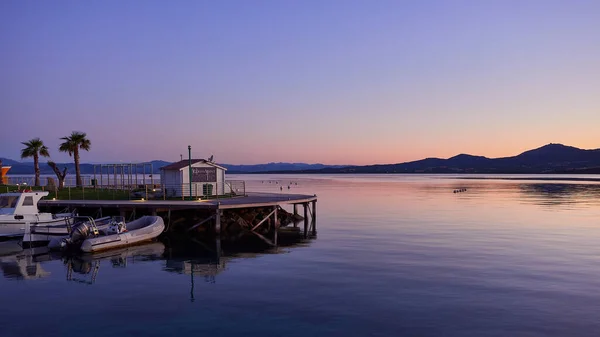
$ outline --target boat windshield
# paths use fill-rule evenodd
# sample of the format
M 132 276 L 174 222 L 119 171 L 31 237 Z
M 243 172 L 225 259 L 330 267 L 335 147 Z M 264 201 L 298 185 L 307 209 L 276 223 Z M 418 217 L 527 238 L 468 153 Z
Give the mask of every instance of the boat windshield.
M 0 196 L 0 209 L 5 208 L 15 208 L 19 199 L 18 196 Z

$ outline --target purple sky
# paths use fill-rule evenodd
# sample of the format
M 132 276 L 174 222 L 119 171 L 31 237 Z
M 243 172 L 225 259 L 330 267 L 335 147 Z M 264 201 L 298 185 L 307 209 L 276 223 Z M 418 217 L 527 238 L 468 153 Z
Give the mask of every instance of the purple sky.
M 84 162 L 116 161 L 177 160 L 192 145 L 194 157 L 214 156 L 220 163 L 245 164 L 281 161 L 339 164 L 393 163 L 433 156 L 448 157 L 462 152 L 493 157 L 511 155 L 552 142 L 587 148 L 600 148 L 600 1 L 491 1 L 383 1 L 307 1 L 48 1 L 0 0 L 0 110 L 1 114 L 0 157 L 18 159 L 21 142 L 40 136 L 56 161 L 71 161 L 57 150 L 59 139 L 74 130 L 88 132 L 93 151 L 81 155 Z

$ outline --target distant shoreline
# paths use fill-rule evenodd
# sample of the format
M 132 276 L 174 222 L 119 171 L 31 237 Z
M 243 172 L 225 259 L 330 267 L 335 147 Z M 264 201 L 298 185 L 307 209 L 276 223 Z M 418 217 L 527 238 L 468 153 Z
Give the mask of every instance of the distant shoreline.
M 564 177 L 455 177 L 456 179 L 475 180 L 513 180 L 517 181 L 528 180 L 533 180 L 554 181 L 571 181 L 594 182 L 600 182 L 600 177 L 596 178 L 592 178 Z
M 484 176 L 497 175 L 537 175 L 541 176 L 554 175 L 596 175 L 600 180 L 600 172 L 596 173 L 582 172 L 550 172 L 546 173 L 532 172 L 338 172 L 316 171 L 307 171 L 299 170 L 297 171 L 275 171 L 253 172 L 227 172 L 227 174 L 247 174 L 251 175 L 260 174 L 324 174 L 347 175 L 357 174 L 372 175 L 441 175 L 453 175 L 457 176 L 466 175 L 480 175 Z M 467 177 L 463 177 L 467 179 L 480 179 L 482 178 Z M 546 179 L 552 179 L 550 176 Z M 577 180 L 581 178 L 573 178 Z

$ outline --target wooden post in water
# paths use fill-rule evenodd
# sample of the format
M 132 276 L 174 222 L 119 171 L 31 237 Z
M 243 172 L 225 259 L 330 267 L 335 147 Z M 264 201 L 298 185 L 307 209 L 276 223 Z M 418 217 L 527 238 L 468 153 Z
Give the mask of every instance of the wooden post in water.
M 304 237 L 307 238 L 308 234 L 308 203 L 303 203 L 304 211 Z
M 223 212 L 219 209 L 217 209 L 215 215 L 215 233 L 218 234 L 220 233 L 221 227 L 221 212 Z
M 293 226 L 295 229 L 298 225 L 297 226 L 298 220 L 297 222 L 298 211 L 297 204 L 293 204 L 293 212 L 294 218 L 293 222 Z
M 316 200 L 313 200 L 312 203 L 312 234 L 315 235 L 316 235 Z
M 277 212 L 278 206 L 276 205 L 274 206 L 273 207 L 273 215 L 274 223 L 273 221 L 274 238 L 273 242 L 276 247 L 277 244 L 277 236 L 278 232 L 277 217 Z

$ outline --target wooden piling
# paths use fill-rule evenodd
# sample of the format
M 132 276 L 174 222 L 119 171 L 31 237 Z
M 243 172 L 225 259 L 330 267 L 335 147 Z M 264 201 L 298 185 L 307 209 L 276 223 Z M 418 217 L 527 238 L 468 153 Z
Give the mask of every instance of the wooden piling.
M 293 204 L 293 227 L 296 228 L 298 227 L 298 220 L 297 222 L 298 214 L 298 204 Z
M 316 235 L 316 200 L 313 200 L 312 203 L 312 229 L 313 235 Z
M 304 237 L 306 238 L 308 235 L 308 203 L 303 203 L 304 211 Z
M 221 227 L 221 212 L 223 212 L 219 209 L 217 209 L 215 213 L 215 233 L 218 234 L 220 233 Z
M 277 234 L 279 226 L 278 227 L 277 220 L 277 212 L 278 206 L 273 206 L 273 217 L 274 221 L 273 223 L 274 239 L 273 241 L 274 245 L 277 245 Z

